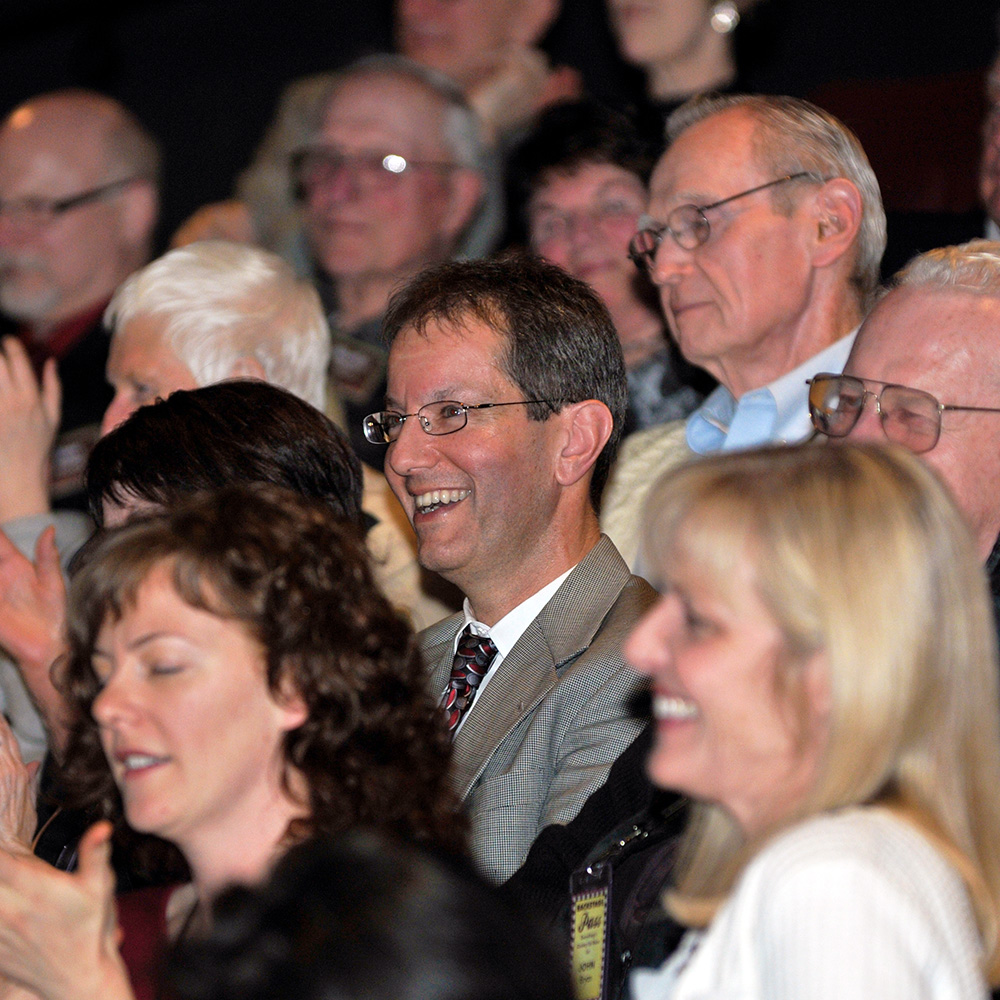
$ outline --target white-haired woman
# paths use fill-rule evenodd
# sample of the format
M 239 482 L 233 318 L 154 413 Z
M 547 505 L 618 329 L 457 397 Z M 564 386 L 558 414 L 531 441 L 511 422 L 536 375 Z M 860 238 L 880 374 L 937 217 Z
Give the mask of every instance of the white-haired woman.
M 890 998 L 948 1000 L 986 996 L 986 982 L 1000 983 L 1000 736 L 995 639 L 985 580 L 970 537 L 944 488 L 916 457 L 872 446 L 770 450 L 708 459 L 678 470 L 657 485 L 646 513 L 647 560 L 660 571 L 662 598 L 639 624 L 625 647 L 632 664 L 651 678 L 656 734 L 647 770 L 656 784 L 686 792 L 697 802 L 667 908 L 693 930 L 662 969 L 634 974 L 631 989 L 636 1000 Z

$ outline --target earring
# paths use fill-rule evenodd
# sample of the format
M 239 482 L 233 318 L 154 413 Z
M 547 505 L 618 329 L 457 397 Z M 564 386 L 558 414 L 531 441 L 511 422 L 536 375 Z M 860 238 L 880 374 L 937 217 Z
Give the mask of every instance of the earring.
M 710 23 L 713 30 L 721 34 L 726 34 L 732 32 L 740 22 L 740 15 L 736 5 L 732 0 L 719 0 L 712 7 Z

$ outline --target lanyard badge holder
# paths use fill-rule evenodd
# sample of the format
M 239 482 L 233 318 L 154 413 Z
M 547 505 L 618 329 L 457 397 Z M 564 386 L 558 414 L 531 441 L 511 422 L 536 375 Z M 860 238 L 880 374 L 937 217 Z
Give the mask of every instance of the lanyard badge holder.
M 612 866 L 602 861 L 573 873 L 571 880 L 572 915 L 571 926 L 571 954 L 572 972 L 577 1000 L 607 1000 L 607 967 L 611 912 Z

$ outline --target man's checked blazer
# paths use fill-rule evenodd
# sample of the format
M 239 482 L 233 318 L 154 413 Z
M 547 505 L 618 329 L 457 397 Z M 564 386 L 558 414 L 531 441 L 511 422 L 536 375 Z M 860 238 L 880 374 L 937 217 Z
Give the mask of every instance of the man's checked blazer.
M 471 820 L 471 848 L 477 864 L 490 880 L 504 881 L 521 865 L 537 833 L 552 822 L 568 822 L 605 778 L 612 763 L 638 735 L 644 720 L 632 716 L 634 695 L 643 687 L 643 680 L 625 664 L 621 649 L 632 626 L 657 597 L 650 585 L 632 575 L 610 540 L 605 535 L 575 568 L 503 660 L 472 707 L 454 742 L 452 783 L 466 803 Z M 421 649 L 431 671 L 432 692 L 438 697 L 448 685 L 456 636 L 465 622 L 459 613 L 421 632 Z

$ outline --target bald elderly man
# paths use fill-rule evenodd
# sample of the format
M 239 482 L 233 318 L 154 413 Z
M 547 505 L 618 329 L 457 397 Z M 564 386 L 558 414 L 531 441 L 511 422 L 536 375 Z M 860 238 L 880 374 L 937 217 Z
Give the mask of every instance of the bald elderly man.
M 111 393 L 104 378 L 108 341 L 101 324 L 101 315 L 117 285 L 147 260 L 158 208 L 157 184 L 159 156 L 156 143 L 128 110 L 111 98 L 85 90 L 65 90 L 37 96 L 11 111 L 0 127 L 0 332 L 14 335 L 29 353 L 38 374 L 46 373 L 46 411 L 34 428 L 39 435 L 58 433 L 52 460 L 52 494 L 57 502 L 78 497 L 82 471 Z M 22 425 L 4 418 L 22 404 L 21 387 L 12 377 L 4 357 L 0 359 L 0 462 L 8 472 L 25 459 Z M 0 523 L 19 516 L 40 503 L 23 485 L 0 489 Z M 53 376 L 57 371 L 62 386 L 61 409 Z
M 894 279 L 891 291 L 881 299 L 864 322 L 841 376 L 821 374 L 810 385 L 810 411 L 816 429 L 833 437 L 895 442 L 921 455 L 949 487 L 974 534 L 1000 606 L 1000 326 L 1000 242 L 977 240 L 965 244 L 933 250 L 914 258 Z

